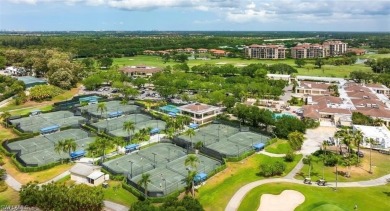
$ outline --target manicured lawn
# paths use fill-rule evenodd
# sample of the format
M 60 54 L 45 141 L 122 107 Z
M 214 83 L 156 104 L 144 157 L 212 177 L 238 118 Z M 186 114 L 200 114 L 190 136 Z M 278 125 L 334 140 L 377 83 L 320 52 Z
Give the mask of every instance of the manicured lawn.
M 279 139 L 276 142 L 270 145 L 265 148 L 265 151 L 272 153 L 279 154 L 285 154 L 292 150 L 287 140 Z
M 11 188 L 12 187 L 8 187 L 6 191 L 2 192 L 0 192 L 0 205 L 18 205 L 19 203 L 19 193 Z M 1 206 L 0 208 L 1 210 Z
M 362 149 L 365 155 L 361 160 L 359 167 L 353 166 L 351 168 L 351 177 L 349 178 L 342 176 L 338 175 L 338 181 L 343 182 L 357 181 L 368 180 L 378 178 L 385 175 L 390 174 L 390 155 L 382 154 L 372 150 L 372 160 L 373 168 L 372 166 L 373 174 L 368 173 L 369 169 L 369 150 Z M 315 181 L 322 178 L 323 169 L 323 165 L 321 161 L 317 162 L 313 162 L 312 171 L 311 176 L 312 174 L 312 180 Z M 327 181 L 335 181 L 335 167 L 325 167 L 324 176 Z M 308 165 L 305 165 L 301 171 L 304 175 L 308 175 Z M 344 172 L 348 171 L 346 167 L 339 166 L 338 169 L 339 172 Z M 299 179 L 303 179 L 303 176 L 300 175 L 295 177 L 295 178 Z
M 3 160 L 6 161 L 2 168 L 6 169 L 7 173 L 11 175 L 18 181 L 23 184 L 26 184 L 31 181 L 37 181 L 40 183 L 45 182 L 51 179 L 68 170 L 73 166 L 73 163 L 63 164 L 54 167 L 47 170 L 36 172 L 24 173 L 19 171 L 15 165 L 14 165 L 9 157 L 5 156 L 4 156 Z
M 358 210 L 389 210 L 390 206 L 390 184 L 383 186 L 364 188 L 340 188 L 335 191 L 331 188 L 320 188 L 322 187 L 285 183 L 274 183 L 270 184 L 266 184 L 255 188 L 246 195 L 239 208 L 239 211 L 257 210 L 260 204 L 260 198 L 262 194 L 273 194 L 278 195 L 284 190 L 295 190 L 301 192 L 305 197 L 305 202 L 294 210 L 298 211 L 314 210 L 318 211 L 323 210 L 323 211 L 354 210 L 354 206 L 357 205 Z
M 104 199 L 112 201 L 129 207 L 138 200 L 135 196 L 126 190 L 121 187 L 121 182 L 117 181 L 109 181 L 109 187 L 105 189 L 103 188 L 104 195 Z
M 283 161 L 283 158 L 276 158 L 270 157 L 260 154 L 255 154 L 244 160 L 240 162 L 230 163 L 227 164 L 227 168 L 206 181 L 206 184 L 199 189 L 197 195 L 196 193 L 198 199 L 205 209 L 211 211 L 224 210 L 225 207 L 230 199 L 238 189 L 244 185 L 257 180 L 264 179 L 264 177 L 258 175 L 259 169 L 260 164 L 272 161 L 277 160 Z M 291 163 L 287 163 L 286 173 L 290 172 L 296 164 L 301 158 L 301 155 L 297 155 L 295 162 Z
M 219 58 L 221 59 L 201 60 L 190 60 L 187 62 L 190 67 L 197 65 L 204 64 L 215 64 L 220 65 L 227 64 L 231 64 L 239 66 L 242 65 L 246 65 L 254 63 L 272 64 L 279 63 L 284 63 L 290 65 L 294 67 L 298 70 L 298 75 L 318 76 L 335 77 L 339 77 L 343 78 L 349 76 L 350 72 L 359 70 L 368 72 L 372 71 L 370 67 L 365 66 L 364 64 L 344 65 L 341 66 L 325 65 L 320 69 L 314 67 L 313 61 L 309 61 L 308 64 L 301 68 L 298 68 L 295 64 L 293 59 L 277 60 L 254 60 L 256 59 L 249 60 L 237 58 Z M 134 57 L 114 58 L 114 66 L 116 63 L 119 67 L 135 65 L 146 65 L 158 67 L 164 67 L 168 65 L 172 66 L 179 63 L 172 61 L 168 62 L 164 64 L 160 57 L 156 56 L 150 56 L 141 55 Z

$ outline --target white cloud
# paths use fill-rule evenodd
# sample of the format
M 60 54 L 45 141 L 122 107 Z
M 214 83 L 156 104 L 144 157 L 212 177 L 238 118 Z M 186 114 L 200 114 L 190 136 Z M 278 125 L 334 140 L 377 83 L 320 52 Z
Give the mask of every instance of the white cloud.
M 275 21 L 298 21 L 311 22 L 318 21 L 324 23 L 324 22 L 347 21 L 351 21 L 364 18 L 369 19 L 378 16 L 390 16 L 390 0 L 294 0 L 7 0 L 16 3 L 36 4 L 43 3 L 64 3 L 69 5 L 84 4 L 94 6 L 106 6 L 126 10 L 149 10 L 161 8 L 186 8 L 204 11 L 217 14 L 222 19 L 237 23 Z

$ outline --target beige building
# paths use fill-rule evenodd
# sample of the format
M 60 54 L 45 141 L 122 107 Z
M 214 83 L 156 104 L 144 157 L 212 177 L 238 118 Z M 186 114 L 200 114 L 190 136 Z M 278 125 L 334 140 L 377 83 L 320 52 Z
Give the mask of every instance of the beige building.
M 245 55 L 249 57 L 249 58 L 262 59 L 285 59 L 286 57 L 286 48 L 282 45 L 264 45 L 252 44 L 252 45 L 245 47 Z
M 325 52 L 323 46 L 319 44 L 302 43 L 304 44 L 299 44 L 296 46 L 291 48 L 291 57 L 297 59 L 316 58 L 320 58 L 324 57 Z
M 209 105 L 200 103 L 191 103 L 193 104 L 184 105 L 177 108 L 180 110 L 180 114 L 190 116 L 194 123 L 203 124 L 213 121 L 218 114 L 220 114 L 222 109 L 219 107 Z
M 148 66 L 140 65 L 138 66 L 127 66 L 120 69 L 120 70 L 129 76 L 138 77 L 150 77 L 154 74 L 161 71 L 162 69 L 160 68 Z
M 295 91 L 296 94 L 307 95 L 330 95 L 329 89 L 327 88 L 331 85 L 321 82 L 316 82 L 302 81 L 298 81 L 298 86 L 296 86 Z
M 96 166 L 83 163 L 77 163 L 77 164 L 73 166 L 70 170 L 71 180 L 75 181 L 78 184 L 86 184 L 92 186 L 97 186 L 101 184 L 105 181 L 105 175 L 102 171 L 101 173 L 101 168 L 100 166 Z
M 347 43 L 342 42 L 338 40 L 328 40 L 330 41 L 325 41 L 323 44 L 323 46 L 325 50 L 325 57 L 339 56 L 345 54 L 347 51 Z

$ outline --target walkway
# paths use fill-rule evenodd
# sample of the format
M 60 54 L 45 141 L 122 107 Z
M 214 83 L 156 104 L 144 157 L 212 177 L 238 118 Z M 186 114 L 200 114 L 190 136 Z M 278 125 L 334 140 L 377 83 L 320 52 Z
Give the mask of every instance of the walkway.
M 267 152 L 263 150 L 259 152 L 258 153 L 258 154 L 262 154 L 272 157 L 285 157 L 285 154 L 276 154 Z

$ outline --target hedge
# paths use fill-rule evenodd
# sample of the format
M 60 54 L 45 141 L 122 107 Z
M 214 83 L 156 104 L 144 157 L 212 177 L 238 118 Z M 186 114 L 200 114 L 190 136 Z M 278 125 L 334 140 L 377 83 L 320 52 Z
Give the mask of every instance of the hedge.
M 245 153 L 237 157 L 230 157 L 226 158 L 226 161 L 231 162 L 237 162 L 242 160 L 250 156 L 256 152 L 253 150 L 250 151 Z

